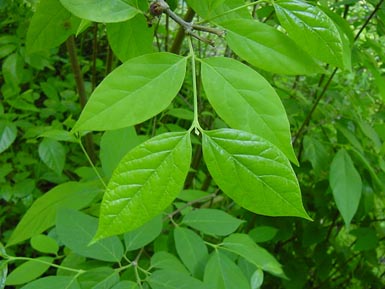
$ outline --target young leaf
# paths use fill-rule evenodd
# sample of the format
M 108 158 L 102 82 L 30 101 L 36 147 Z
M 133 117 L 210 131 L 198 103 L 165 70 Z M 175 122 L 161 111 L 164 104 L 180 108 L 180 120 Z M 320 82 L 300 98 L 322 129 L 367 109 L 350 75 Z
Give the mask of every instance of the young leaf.
M 342 68 L 344 67 L 343 58 L 343 43 L 339 32 L 333 21 L 319 8 L 303 1 L 297 0 L 283 1 L 274 1 L 274 7 L 279 20 L 281 24 L 285 29 L 290 37 L 304 50 L 312 56 L 325 62 Z
M 250 289 L 249 283 L 245 276 L 237 265 L 232 261 L 224 254 L 220 252 L 215 251 L 211 256 L 205 268 L 204 279 L 204 283 L 208 285 L 210 288 L 221 289 Z
M 40 234 L 40 235 L 33 236 L 31 239 L 31 244 L 32 248 L 40 252 L 45 253 L 51 254 L 55 254 L 58 252 L 59 248 L 58 244 L 57 244 L 56 240 L 48 236 Z
M 205 59 L 202 63 L 202 82 L 207 96 L 211 104 L 222 119 L 233 128 L 243 130 L 261 136 L 275 145 L 284 152 L 287 157 L 293 162 L 298 164 L 291 143 L 290 125 L 283 105 L 278 95 L 268 82 L 259 74 L 249 67 L 233 59 L 221 57 Z
M 174 255 L 164 251 L 161 251 L 156 253 L 151 257 L 151 266 L 155 268 L 168 270 L 171 271 L 176 271 L 188 274 L 190 274 L 177 257 L 174 256 Z
M 220 188 L 231 198 L 242 207 L 258 214 L 273 216 L 296 216 L 310 219 L 303 207 L 301 197 L 299 185 L 294 172 L 288 160 L 278 148 L 264 139 L 252 134 L 246 132 L 230 129 L 221 129 L 217 130 L 203 132 L 203 153 L 206 164 L 213 178 Z
M 71 209 L 60 209 L 57 215 L 56 230 L 61 242 L 73 251 L 79 255 L 99 260 L 110 262 L 119 262 L 124 254 L 123 250 L 123 246 L 119 238 L 115 236 L 95 243 L 89 246 L 89 244 L 96 231 L 98 222 L 96 218 L 87 215 L 78 211 Z
M 115 23 L 106 24 L 108 41 L 112 49 L 120 61 L 124 62 L 134 57 L 153 52 L 153 38 L 154 30 L 149 28 L 143 15 L 138 15 L 133 18 L 125 22 Z
M 144 121 L 152 117 L 166 108 L 171 102 L 181 87 L 184 79 L 186 68 L 186 58 L 174 54 L 166 53 L 154 53 L 137 57 L 129 60 L 109 74 L 94 91 L 89 100 L 73 130 L 75 131 L 84 130 L 108 130 L 121 128 L 134 125 Z
M 121 0 L 111 0 L 107 1 L 103 0 L 90 0 L 86 1 L 70 0 L 59 0 L 65 8 L 78 17 L 95 22 L 103 22 L 107 23 L 112 22 L 119 22 L 124 21 L 130 19 L 140 12 L 140 11 Z
M 206 234 L 212 235 L 225 236 L 230 234 L 234 232 L 239 226 L 244 221 L 237 219 L 223 211 L 215 209 L 199 209 L 188 212 L 183 219 L 183 223 Z
M 184 273 L 167 270 L 159 270 L 152 273 L 148 281 L 152 289 L 210 289 L 199 280 L 192 277 Z
M 0 153 L 1 153 L 11 146 L 11 144 L 15 141 L 17 134 L 17 129 L 15 125 L 4 121 L 0 121 Z
M 43 274 L 50 266 L 54 259 L 51 257 L 39 257 L 35 259 L 46 262 L 47 263 L 43 263 L 38 261 L 31 260 L 24 263 L 19 266 L 9 274 L 6 280 L 6 285 L 18 285 L 26 283 L 31 281 L 37 278 Z
M 91 203 L 91 202 L 101 191 L 98 183 L 85 183 L 69 182 L 58 185 L 37 199 L 35 201 L 25 214 L 16 227 L 8 241 L 7 246 L 10 246 L 19 243 L 41 233 L 55 224 L 56 217 L 56 213 L 59 208 L 65 208 L 82 209 Z
M 159 236 L 162 230 L 163 223 L 161 214 L 137 229 L 124 234 L 124 240 L 126 251 L 130 251 L 138 249 L 143 247 L 153 241 L 157 237 Z
M 178 195 L 182 188 L 189 169 L 192 151 L 189 132 L 173 132 L 163 134 L 155 137 L 141 144 L 129 152 L 122 160 L 114 172 L 109 183 L 101 205 L 99 225 L 95 240 L 133 230 L 140 227 L 167 208 Z
M 39 148 L 38 150 L 40 158 L 45 164 L 57 174 L 60 175 L 62 172 L 64 167 L 65 161 L 65 154 L 66 154 L 64 146 L 62 144 L 55 140 L 47 138 L 44 138 L 42 142 L 39 144 Z
M 361 196 L 362 188 L 362 183 L 361 178 L 354 165 L 348 153 L 343 148 L 336 153 L 331 164 L 329 179 L 330 184 L 337 207 L 343 218 L 346 226 L 349 226 L 351 221 L 357 210 Z
M 204 265 L 208 258 L 208 250 L 202 238 L 192 231 L 186 228 L 181 227 L 177 227 L 174 231 L 174 237 L 176 250 L 179 256 L 185 265 L 189 270 L 194 277 L 201 278 L 203 275 Z
M 71 35 L 75 33 L 77 28 L 80 24 L 80 20 L 69 13 L 61 4 L 59 0 L 41 0 L 38 5 L 28 28 L 26 40 L 26 48 L 28 53 L 31 53 L 41 51 L 49 51 L 50 49 L 60 45 Z
M 64 289 L 62 288 L 69 289 L 80 289 L 80 287 L 76 279 L 72 277 L 62 276 L 49 276 L 31 282 L 21 288 L 22 289 Z
M 289 38 L 284 34 L 276 29 L 266 24 L 258 22 L 254 20 L 242 19 L 234 19 L 220 24 L 228 30 L 226 36 L 227 42 L 231 49 L 244 60 L 255 66 L 267 71 L 275 73 L 292 75 L 311 74 L 322 72 L 322 68 L 304 51 L 299 47 Z
M 257 245 L 248 235 L 244 234 L 232 234 L 224 240 L 222 244 L 224 249 L 239 255 L 241 256 L 259 268 L 272 274 L 285 279 L 285 276 L 280 263 L 267 251 L 263 248 Z

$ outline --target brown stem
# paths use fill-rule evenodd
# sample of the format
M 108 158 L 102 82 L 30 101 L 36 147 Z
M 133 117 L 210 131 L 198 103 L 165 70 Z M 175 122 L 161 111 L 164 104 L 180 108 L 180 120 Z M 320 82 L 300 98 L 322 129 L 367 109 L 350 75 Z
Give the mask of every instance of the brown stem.
M 93 32 L 93 42 L 92 61 L 92 70 L 91 81 L 92 91 L 95 89 L 96 85 L 96 66 L 98 47 L 98 23 L 94 23 Z
M 185 37 L 185 31 L 183 27 L 181 25 L 178 30 L 172 46 L 169 51 L 172 53 L 179 54 L 182 44 L 183 41 Z M 186 22 L 191 22 L 195 15 L 195 12 L 190 8 L 189 7 L 183 19 Z
M 75 80 L 76 86 L 79 96 L 80 103 L 82 110 L 85 106 L 87 101 L 87 97 L 83 78 L 77 56 L 75 39 L 73 35 L 72 35 L 67 39 L 66 44 L 67 48 L 71 65 Z M 94 146 L 93 139 L 91 134 L 87 134 L 85 137 L 85 145 L 86 151 L 90 159 L 95 163 L 96 157 Z

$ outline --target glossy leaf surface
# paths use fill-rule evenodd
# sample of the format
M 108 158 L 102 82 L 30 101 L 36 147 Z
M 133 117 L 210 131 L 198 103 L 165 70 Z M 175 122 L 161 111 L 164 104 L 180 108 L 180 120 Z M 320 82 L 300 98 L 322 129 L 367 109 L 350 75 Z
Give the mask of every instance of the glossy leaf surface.
M 352 219 L 357 211 L 361 196 L 362 188 L 362 183 L 361 178 L 354 165 L 348 153 L 343 148 L 335 155 L 331 165 L 329 178 L 330 184 L 337 207 L 341 214 L 347 227 L 349 226 Z
M 59 0 L 65 8 L 78 17 L 88 20 L 96 22 L 119 22 L 124 21 L 130 19 L 136 15 L 140 11 L 135 8 L 131 6 L 124 1 L 120 0 L 111 0 L 107 1 L 103 0 L 89 0 L 85 1 L 71 0 Z
M 69 182 L 58 185 L 37 199 L 28 210 L 16 227 L 8 241 L 7 246 L 10 246 L 30 238 L 41 233 L 55 224 L 56 217 L 56 213 L 59 208 L 66 208 L 81 209 L 88 205 L 102 190 L 94 183 L 85 183 Z
M 322 68 L 304 51 L 299 47 L 289 38 L 285 34 L 266 24 L 258 22 L 254 20 L 240 19 L 235 19 L 220 24 L 228 30 L 226 35 L 226 39 L 231 49 L 244 60 L 257 67 L 270 72 L 291 75 L 312 74 L 322 72 Z
M 15 125 L 11 123 L 0 121 L 0 153 L 4 151 L 8 148 L 9 148 L 11 144 L 15 141 L 17 134 L 17 129 Z
M 232 216 L 221 210 L 213 209 L 208 209 L 200 208 L 202 209 L 190 211 L 186 214 L 183 219 L 183 223 L 191 227 L 200 231 L 205 234 L 223 236 L 228 235 L 234 232 L 244 221 L 237 219 Z
M 42 275 L 50 266 L 53 261 L 53 257 L 38 257 L 38 259 L 47 263 L 42 263 L 38 261 L 31 260 L 24 263 L 20 265 L 14 270 L 9 274 L 6 280 L 6 285 L 18 285 L 26 283 L 35 279 Z
M 96 218 L 92 217 L 81 212 L 70 209 L 62 209 L 57 213 L 56 229 L 59 239 L 69 248 L 79 255 L 99 260 L 110 262 L 119 262 L 124 254 L 123 249 L 123 245 L 117 236 L 102 240 L 94 244 L 90 245 L 89 244 L 96 231 L 98 222 Z
M 184 273 L 166 270 L 158 270 L 151 274 L 149 279 L 149 283 L 152 289 L 210 289 L 207 287 L 201 281 L 190 276 Z
M 261 136 L 275 145 L 284 152 L 287 157 L 294 163 L 298 163 L 295 156 L 291 143 L 291 138 L 289 122 L 283 105 L 278 95 L 268 82 L 258 73 L 249 67 L 233 59 L 222 57 L 205 59 L 202 64 L 202 82 L 208 98 L 213 107 L 223 120 L 233 128 L 243 130 Z
M 141 226 L 162 212 L 175 199 L 182 189 L 184 181 L 190 166 L 191 154 L 191 144 L 189 132 L 175 132 L 173 133 L 166 133 L 155 137 L 141 144 L 129 152 L 122 160 L 113 174 L 109 183 L 102 202 L 98 232 L 94 239 L 98 239 L 113 235 L 122 233 L 133 230 Z
M 45 277 L 31 282 L 20 288 L 23 289 L 64 289 L 62 288 L 69 289 L 80 289 L 80 287 L 77 281 L 73 277 L 61 276 L 48 276 L 50 277 Z
M 289 35 L 298 45 L 312 56 L 323 61 L 340 67 L 344 67 L 343 58 L 343 43 L 339 32 L 333 21 L 319 8 L 303 1 L 295 0 L 288 1 L 278 1 L 274 2 L 274 7 L 279 20 L 281 24 L 285 29 Z
M 184 79 L 186 68 L 186 58 L 174 54 L 166 53 L 156 53 L 145 55 L 131 59 L 120 66 L 107 76 L 93 92 L 79 119 L 74 128 L 75 131 L 84 130 L 108 130 L 121 128 L 134 125 L 144 121 L 152 117 L 166 108 L 175 96 L 181 87 Z
M 213 178 L 220 188 L 231 198 L 241 206 L 255 213 L 270 216 L 296 216 L 305 218 L 309 218 L 303 207 L 301 197 L 299 185 L 294 172 L 288 160 L 279 149 L 264 139 L 252 134 L 246 132 L 230 129 L 221 129 L 217 130 L 204 132 L 203 137 L 203 152 L 205 161 L 210 172 Z

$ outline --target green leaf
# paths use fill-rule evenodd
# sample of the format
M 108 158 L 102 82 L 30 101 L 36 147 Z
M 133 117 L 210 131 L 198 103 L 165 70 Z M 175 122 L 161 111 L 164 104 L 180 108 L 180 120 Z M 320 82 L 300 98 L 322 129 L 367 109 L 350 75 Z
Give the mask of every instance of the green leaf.
M 203 153 L 206 164 L 213 178 L 220 188 L 231 198 L 242 207 L 258 214 L 273 216 L 296 216 L 310 219 L 303 207 L 301 197 L 299 185 L 294 172 L 288 160 L 278 148 L 264 139 L 252 134 L 246 132 L 230 129 L 218 129 L 220 130 L 207 131 L 203 133 Z
M 71 35 L 75 33 L 78 26 L 79 26 L 80 20 L 69 13 L 61 4 L 59 0 L 41 0 L 36 8 L 36 11 L 33 16 L 27 32 L 26 43 L 27 52 L 30 53 L 41 51 L 46 51 L 58 46 L 64 42 Z
M 16 126 L 12 123 L 9 123 L 4 121 L 0 121 L 0 153 L 1 153 L 10 147 L 15 140 L 17 135 L 17 130 Z
M 255 66 L 264 70 L 275 73 L 292 75 L 311 74 L 322 72 L 323 70 L 308 54 L 299 47 L 289 38 L 285 34 L 266 24 L 258 22 L 254 20 L 240 19 L 234 19 L 220 24 L 227 29 L 226 39 L 229 46 L 238 56 Z
M 80 289 L 80 287 L 76 279 L 72 277 L 58 276 L 48 276 L 50 277 L 45 277 L 31 282 L 21 288 L 22 289 L 64 289 L 62 288 L 69 289 Z
M 150 53 L 154 51 L 153 46 L 153 36 L 154 32 L 153 29 L 149 28 L 143 15 L 138 15 L 128 21 L 117 23 L 106 24 L 108 41 L 113 51 L 119 59 L 120 61 L 124 62 L 131 58 L 139 56 L 145 54 Z
M 51 169 L 56 173 L 60 176 L 62 172 L 65 164 L 65 158 L 66 152 L 64 147 L 62 144 L 55 140 L 47 138 L 44 138 L 42 142 L 39 145 L 39 146 L 38 150 L 40 159 Z
M 155 253 L 151 258 L 151 266 L 155 268 L 168 270 L 171 271 L 176 271 L 188 274 L 187 270 L 179 260 L 179 259 L 170 253 L 163 251 L 162 251 Z
M 268 82 L 259 74 L 255 71 L 242 63 L 233 59 L 222 57 L 205 59 L 202 63 L 202 81 L 204 89 L 209 100 L 215 110 L 226 123 L 233 128 L 243 130 L 261 136 L 275 145 L 284 152 L 287 157 L 294 163 L 298 164 L 296 157 L 291 144 L 290 125 L 283 105 L 278 95 Z
M 126 251 L 130 251 L 135 250 L 141 248 L 150 243 L 157 237 L 159 236 L 162 230 L 163 223 L 161 214 L 137 229 L 127 233 L 124 236 L 124 240 Z
M 221 289 L 250 289 L 249 283 L 245 276 L 237 265 L 232 261 L 224 254 L 220 252 L 215 251 L 211 256 L 205 268 L 204 281 L 210 288 Z
M 138 284 L 134 282 L 126 280 L 122 280 L 124 281 L 121 281 L 111 288 L 112 289 L 139 289 Z
M 176 227 L 174 231 L 174 237 L 176 250 L 178 254 L 182 261 L 189 270 L 194 277 L 201 278 L 203 275 L 204 265 L 208 258 L 208 250 L 202 238 L 192 231 L 186 228 L 180 227 Z
M 109 183 L 101 205 L 99 225 L 95 240 L 109 236 L 130 231 L 140 227 L 167 208 L 178 195 L 182 188 L 189 169 L 192 151 L 189 132 L 173 132 L 163 134 L 150 139 L 130 151 L 122 160 L 114 172 Z
M 106 176 L 110 177 L 117 166 L 123 157 L 133 148 L 143 142 L 144 138 L 137 136 L 136 132 L 134 127 L 121 128 L 123 129 L 107 131 L 102 136 L 100 144 L 100 158 L 103 170 Z
M 230 234 L 234 232 L 244 221 L 237 219 L 223 211 L 215 209 L 199 209 L 188 212 L 184 217 L 182 223 L 185 224 L 206 234 L 212 235 L 225 236 Z
M 279 20 L 281 24 L 285 29 L 291 38 L 304 50 L 312 56 L 325 62 L 342 68 L 344 67 L 343 58 L 344 53 L 343 48 L 344 44 L 337 28 L 333 21 L 319 8 L 303 1 L 296 0 L 284 1 L 274 1 L 274 7 Z
M 303 143 L 304 151 L 303 156 L 303 160 L 309 160 L 313 168 L 316 175 L 320 175 L 321 172 L 327 170 L 331 160 L 330 153 L 322 143 L 315 138 L 307 135 L 304 138 Z
M 285 275 L 283 271 L 280 263 L 267 251 L 263 248 L 257 245 L 248 235 L 244 234 L 232 234 L 232 235 L 224 239 L 222 249 L 232 252 L 241 256 L 259 268 L 272 274 L 285 279 Z
M 148 281 L 152 289 L 209 289 L 201 281 L 190 276 L 184 273 L 166 270 L 159 270 L 152 273 Z
M 365 227 L 361 227 L 354 230 L 350 231 L 350 234 L 354 235 L 357 239 L 354 245 L 353 249 L 359 251 L 373 250 L 377 248 L 379 240 L 378 239 L 377 234 L 375 229 L 369 227 L 363 228 Z
M 361 196 L 362 188 L 362 183 L 361 178 L 354 165 L 348 153 L 344 149 L 340 149 L 334 157 L 330 167 L 329 181 L 337 207 L 342 216 L 347 227 L 350 225 L 351 221 L 357 210 Z
M 37 278 L 43 274 L 50 266 L 54 259 L 55 258 L 49 257 L 39 257 L 35 260 L 28 261 L 24 263 L 19 266 L 9 274 L 6 281 L 6 285 L 18 285 L 26 283 L 31 281 Z M 46 263 L 39 262 L 37 260 L 44 261 Z
M 41 233 L 55 224 L 56 217 L 56 213 L 59 208 L 67 208 L 80 209 L 86 207 L 101 191 L 99 183 L 85 183 L 69 182 L 58 185 L 37 199 L 35 201 L 25 214 L 16 227 L 8 241 L 7 246 L 13 245 L 23 241 Z
M 103 22 L 107 23 L 112 22 L 119 22 L 131 19 L 140 12 L 140 11 L 121 0 L 111 0 L 107 1 L 103 0 L 89 0 L 85 1 L 71 0 L 60 0 L 63 6 L 73 14 L 80 18 L 96 22 Z
M 89 100 L 73 130 L 77 131 L 82 130 L 108 130 L 121 128 L 134 125 L 142 122 L 152 117 L 166 108 L 171 102 L 181 87 L 185 76 L 186 68 L 186 58 L 174 54 L 166 53 L 154 53 L 137 57 L 129 60 L 120 66 L 107 76 L 94 91 Z
M 6 284 L 6 280 L 8 272 L 8 262 L 4 260 L 1 260 L 0 263 L 0 289 L 4 289 Z
M 253 274 L 250 279 L 251 289 L 257 289 L 261 288 L 262 285 L 264 280 L 264 274 L 262 270 L 261 269 L 257 269 Z
M 120 279 L 119 274 L 117 271 L 110 267 L 100 267 L 89 270 L 80 276 L 78 280 L 80 284 L 81 288 L 104 289 L 110 288 L 119 282 Z
M 40 252 L 44 253 L 48 253 L 55 254 L 58 252 L 59 248 L 58 244 L 57 244 L 56 240 L 48 236 L 40 234 L 40 235 L 33 236 L 31 239 L 31 244 L 32 248 Z
M 39 137 L 44 137 L 56 140 L 56 141 L 60 141 L 69 142 L 78 143 L 78 141 L 76 137 L 70 132 L 65 130 L 55 129 L 50 129 L 40 134 Z
M 265 242 L 272 240 L 277 234 L 279 230 L 277 228 L 268 226 L 258 226 L 249 231 L 248 235 L 252 238 L 254 242 L 258 243 Z
M 102 240 L 91 245 L 89 244 L 96 231 L 98 222 L 96 218 L 87 215 L 81 212 L 70 209 L 60 209 L 57 215 L 56 230 L 60 240 L 66 246 L 79 255 L 99 260 L 110 262 L 119 262 L 123 256 L 123 245 L 117 236 Z

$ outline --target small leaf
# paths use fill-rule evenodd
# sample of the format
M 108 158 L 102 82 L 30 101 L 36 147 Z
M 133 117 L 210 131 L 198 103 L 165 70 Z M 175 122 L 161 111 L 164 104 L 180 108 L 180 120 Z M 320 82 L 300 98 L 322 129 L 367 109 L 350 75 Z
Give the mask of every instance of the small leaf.
M 183 223 L 206 234 L 212 235 L 225 236 L 230 234 L 234 232 L 244 221 L 237 219 L 223 211 L 215 209 L 199 209 L 188 212 L 184 217 L 182 223 Z
M 124 235 L 124 240 L 126 251 L 130 251 L 135 250 L 141 248 L 150 243 L 157 237 L 159 236 L 162 230 L 163 223 L 161 214 L 137 229 L 129 232 Z
M 23 241 L 41 233 L 55 224 L 56 217 L 56 213 L 59 208 L 65 208 L 82 209 L 91 203 L 91 202 L 101 191 L 99 183 L 85 183 L 69 182 L 58 185 L 37 199 L 35 201 L 25 214 L 16 227 L 8 241 L 7 246 L 13 245 Z
M 284 34 L 276 29 L 266 24 L 258 22 L 254 20 L 242 19 L 234 19 L 220 24 L 228 29 L 226 39 L 229 46 L 235 53 L 248 62 L 253 65 L 264 70 L 275 73 L 293 75 L 312 74 L 324 71 L 315 60 L 299 47 L 288 37 Z
M 26 42 L 27 53 L 30 53 L 42 51 L 48 51 L 52 48 L 56 47 L 63 43 L 69 36 L 75 33 L 78 26 L 79 26 L 80 20 L 69 13 L 61 4 L 59 0 L 41 0 L 37 6 L 28 28 Z
M 167 208 L 178 195 L 182 188 L 189 169 L 192 151 L 189 132 L 174 132 L 172 133 L 166 133 L 155 137 L 141 144 L 129 152 L 122 160 L 114 172 L 112 177 L 109 183 L 101 205 L 99 225 L 95 240 L 114 235 L 130 231 L 140 227 Z
M 121 128 L 134 125 L 142 122 L 152 117 L 166 108 L 171 102 L 181 87 L 185 76 L 186 68 L 186 58 L 170 53 L 153 53 L 134 58 L 127 61 L 108 75 L 94 91 L 91 96 L 73 129 L 74 131 L 85 130 L 108 130 Z
M 293 162 L 298 164 L 296 157 L 291 144 L 291 135 L 289 122 L 283 105 L 278 95 L 268 82 L 259 74 L 249 67 L 233 59 L 222 57 L 205 59 L 202 63 L 202 81 L 204 89 L 210 102 L 215 110 L 224 121 L 233 128 L 243 130 L 261 136 L 275 145 Z
M 126 280 L 122 280 L 124 281 L 121 281 L 111 288 L 112 289 L 139 289 L 139 287 L 137 283 L 130 281 Z
M 274 227 L 266 226 L 257 226 L 250 230 L 248 234 L 253 240 L 253 241 L 257 243 L 270 241 L 271 240 L 275 237 L 278 232 L 278 229 Z
M 251 289 L 257 289 L 261 288 L 262 285 L 264 280 L 264 274 L 262 270 L 261 269 L 257 269 L 251 277 L 250 281 L 251 287 Z
M 7 275 L 8 273 L 8 262 L 4 260 L 1 260 L 0 263 L 0 289 L 4 289 L 6 284 Z
M 244 234 L 233 234 L 224 240 L 222 244 L 224 249 L 241 256 L 259 268 L 272 274 L 285 279 L 285 276 L 280 263 L 267 251 L 263 248 L 257 245 L 248 235 Z
M 40 252 L 45 253 L 51 254 L 55 254 L 59 251 L 59 247 L 56 241 L 52 238 L 48 236 L 40 234 L 40 235 L 33 236 L 31 239 L 31 244 L 32 248 Z
M 199 280 L 192 277 L 184 273 L 166 270 L 159 270 L 152 273 L 148 281 L 152 289 L 210 289 Z
M 97 219 L 75 210 L 71 209 L 62 209 L 57 213 L 56 230 L 60 240 L 66 246 L 79 255 L 99 260 L 110 262 L 119 262 L 123 256 L 123 246 L 119 238 L 115 236 L 95 243 L 89 246 L 89 244 L 97 229 Z
M 315 138 L 310 137 L 307 134 L 304 138 L 303 143 L 304 151 L 303 156 L 303 160 L 309 160 L 313 168 L 316 175 L 320 175 L 321 172 L 327 170 L 331 160 L 330 153 L 325 146 L 319 141 Z
M 61 289 L 65 288 L 66 289 L 80 289 L 80 287 L 76 279 L 72 277 L 62 276 L 48 276 L 50 277 L 45 277 L 31 282 L 21 288 L 22 289 Z
M 96 22 L 103 22 L 107 23 L 112 22 L 119 22 L 124 21 L 130 19 L 140 12 L 140 11 L 121 0 L 111 0 L 107 1 L 103 0 L 90 0 L 86 1 L 70 0 L 59 0 L 65 8 L 78 17 L 88 20 Z
M 220 130 L 207 131 L 203 133 L 203 152 L 205 161 L 210 172 L 213 178 L 220 188 L 231 198 L 242 207 L 258 214 L 273 216 L 296 216 L 309 219 L 307 214 L 302 205 L 300 190 L 299 185 L 294 172 L 289 162 L 282 152 L 269 142 L 255 135 L 245 132 L 229 129 L 218 129 Z
M 250 289 L 249 283 L 245 276 L 237 265 L 232 261 L 224 254 L 220 252 L 215 251 L 210 258 L 205 268 L 204 281 L 210 288 L 221 289 Z
M 62 173 L 64 167 L 65 161 L 65 156 L 66 154 L 64 146 L 57 141 L 49 138 L 44 138 L 42 142 L 40 144 L 38 149 L 40 158 L 47 166 L 59 175 Z
M 362 188 L 362 183 L 361 178 L 354 165 L 348 153 L 343 148 L 336 153 L 331 164 L 329 178 L 330 184 L 337 207 L 342 216 L 347 227 L 350 225 L 351 221 L 357 210 L 361 196 Z
M 56 140 L 56 141 L 60 141 L 77 143 L 78 141 L 76 137 L 70 132 L 65 130 L 55 129 L 52 129 L 48 130 L 39 135 L 39 137 L 44 137 Z
M 81 288 L 103 289 L 110 288 L 119 282 L 120 279 L 119 274 L 117 271 L 110 267 L 100 267 L 89 270 L 80 276 L 78 280 L 80 284 Z
M 54 259 L 50 257 L 39 257 L 35 259 L 46 262 L 47 263 L 43 263 L 38 261 L 31 260 L 24 263 L 19 266 L 9 274 L 6 281 L 6 285 L 18 285 L 26 283 L 31 281 L 37 278 L 43 274 L 50 266 Z
M 188 229 L 180 227 L 176 227 L 174 231 L 174 237 L 176 250 L 179 256 L 185 265 L 189 270 L 194 277 L 201 278 L 203 275 L 204 265 L 208 258 L 208 250 L 202 238 L 192 231 Z
M 0 153 L 1 153 L 10 147 L 13 142 L 15 141 L 17 134 L 17 129 L 15 125 L 11 123 L 0 121 Z
M 184 273 L 189 274 L 187 270 L 179 260 L 178 258 L 173 255 L 169 253 L 164 251 L 162 251 L 155 253 L 151 258 L 151 266 L 155 268 L 168 270 L 171 271 L 176 271 Z

